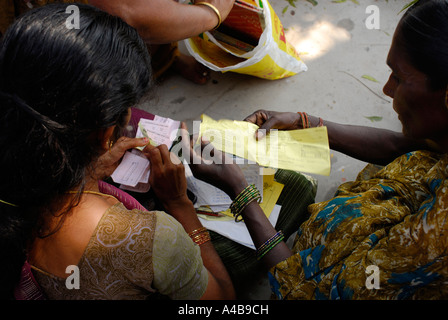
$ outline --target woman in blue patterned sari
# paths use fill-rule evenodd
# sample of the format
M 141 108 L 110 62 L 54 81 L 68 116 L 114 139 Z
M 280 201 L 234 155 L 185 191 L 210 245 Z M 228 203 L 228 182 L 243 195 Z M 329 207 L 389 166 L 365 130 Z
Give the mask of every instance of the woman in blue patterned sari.
M 294 246 L 288 257 L 268 261 L 273 291 L 278 299 L 442 299 L 448 297 L 448 165 L 448 110 L 447 95 L 448 73 L 448 0 L 421 0 L 407 10 L 397 27 L 387 61 L 393 72 L 384 88 L 384 93 L 393 98 L 393 106 L 403 126 L 402 134 L 380 129 L 335 124 L 303 113 L 283 113 L 260 110 L 245 119 L 257 124 L 263 129 L 300 129 L 307 126 L 327 125 L 331 148 L 370 163 L 353 182 L 347 182 L 339 187 L 334 199 L 308 206 L 310 217 L 300 226 Z

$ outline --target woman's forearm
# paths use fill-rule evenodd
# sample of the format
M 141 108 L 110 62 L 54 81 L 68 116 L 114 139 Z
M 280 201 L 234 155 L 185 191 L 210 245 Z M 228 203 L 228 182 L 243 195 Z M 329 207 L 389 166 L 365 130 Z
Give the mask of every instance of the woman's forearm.
M 256 201 L 254 201 L 247 206 L 243 212 L 242 215 L 245 224 L 250 234 L 255 247 L 259 248 L 267 241 L 277 233 L 277 231 L 272 225 Z M 290 257 L 293 254 L 284 241 L 288 240 L 285 239 L 268 252 L 262 259 L 263 262 L 268 269 L 274 266 L 280 262 Z
M 147 42 L 151 44 L 159 44 L 175 42 L 195 36 L 205 31 L 211 30 L 216 26 L 218 19 L 215 13 L 207 7 L 202 5 L 193 5 L 183 4 L 170 0 L 128 0 L 124 1 L 120 0 L 90 0 L 89 3 L 109 13 L 120 17 L 130 25 L 136 28 L 142 38 Z
M 253 200 L 243 208 L 241 215 L 252 239 L 255 248 L 260 248 L 264 243 L 270 239 L 279 231 L 274 228 L 259 205 L 257 201 Z M 262 258 L 264 265 L 269 268 L 286 259 L 292 255 L 291 251 L 287 246 L 285 242 L 286 240 L 282 241 L 266 254 Z M 238 181 L 233 179 L 229 184 L 229 188 L 226 188 L 226 192 L 234 202 L 237 196 L 241 194 L 248 184 L 245 178 Z
M 367 162 L 381 165 L 385 165 L 389 163 L 399 156 L 407 152 L 429 147 L 425 141 L 417 141 L 406 137 L 401 133 L 383 129 L 370 127 L 339 124 L 323 120 L 323 124 L 327 127 L 330 147 L 333 150 L 338 151 L 356 159 Z M 313 126 L 320 121 L 317 117 L 310 116 L 310 120 Z
M 232 282 L 228 273 L 222 261 L 211 242 L 210 241 L 200 245 L 201 255 L 205 268 L 207 269 L 212 279 L 209 278 L 209 285 L 203 299 L 235 299 L 235 294 Z M 178 222 L 183 226 L 185 231 L 190 233 L 203 227 L 190 200 L 186 199 L 177 203 L 172 203 L 165 206 L 166 212 L 175 217 Z

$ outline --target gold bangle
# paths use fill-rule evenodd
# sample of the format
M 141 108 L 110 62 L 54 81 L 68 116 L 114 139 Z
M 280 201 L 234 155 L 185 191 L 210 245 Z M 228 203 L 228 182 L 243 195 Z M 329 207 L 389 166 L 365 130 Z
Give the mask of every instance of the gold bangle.
M 205 227 L 201 227 L 188 233 L 189 237 L 193 240 L 194 243 L 200 246 L 201 245 L 209 241 L 211 241 L 211 238 L 209 233 Z
M 189 233 L 187 234 L 191 237 L 192 237 L 203 232 L 207 231 L 208 230 L 204 227 L 201 227 L 197 229 L 192 231 Z
M 209 241 L 211 241 L 211 237 L 208 231 L 205 232 L 201 233 L 196 235 L 192 237 L 193 242 L 199 246 Z
M 195 3 L 195 5 L 204 5 L 212 9 L 215 13 L 218 19 L 218 23 L 217 24 L 212 30 L 216 30 L 221 25 L 222 21 L 222 19 L 219 10 L 213 5 L 207 2 L 197 2 L 199 3 Z

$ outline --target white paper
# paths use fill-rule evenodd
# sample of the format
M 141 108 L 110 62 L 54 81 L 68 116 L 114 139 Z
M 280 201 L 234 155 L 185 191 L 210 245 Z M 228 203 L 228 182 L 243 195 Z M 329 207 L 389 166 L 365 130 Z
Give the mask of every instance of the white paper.
M 201 221 L 202 225 L 208 229 L 216 232 L 223 236 L 240 244 L 255 250 L 256 249 L 253 243 L 252 239 L 245 223 L 244 222 L 236 222 L 233 220 L 228 221 L 210 220 L 205 219 L 199 216 Z M 274 227 L 275 227 L 280 212 L 281 206 L 276 205 L 270 215 L 269 220 Z
M 149 160 L 141 156 L 131 152 L 127 151 L 124 155 L 122 160 L 120 164 L 112 174 L 111 177 L 115 183 L 126 185 L 132 187 L 136 187 L 138 183 L 142 182 L 142 180 L 149 167 Z
M 187 186 L 190 191 L 196 195 L 197 199 L 195 206 L 196 208 L 202 206 L 208 206 L 219 207 L 220 211 L 228 209 L 233 200 L 223 191 L 206 182 L 195 178 L 187 162 L 183 160 L 187 182 Z M 249 184 L 254 184 L 260 192 L 261 197 L 263 194 L 263 177 L 260 173 L 260 167 L 255 164 L 239 164 L 239 165 Z
M 229 196 L 219 189 L 205 182 L 195 178 L 186 160 L 183 161 L 185 168 L 185 173 L 187 181 L 187 187 L 192 193 L 196 195 L 197 199 L 195 206 L 196 207 L 207 205 L 223 205 L 228 207 L 232 201 Z
M 149 137 L 155 142 L 159 145 L 164 144 L 170 149 L 174 140 L 176 139 L 180 123 L 181 122 L 166 118 L 155 115 L 154 120 L 144 119 L 145 118 L 140 119 L 139 125 L 136 134 L 136 138 L 144 137 L 140 125 L 145 129 Z

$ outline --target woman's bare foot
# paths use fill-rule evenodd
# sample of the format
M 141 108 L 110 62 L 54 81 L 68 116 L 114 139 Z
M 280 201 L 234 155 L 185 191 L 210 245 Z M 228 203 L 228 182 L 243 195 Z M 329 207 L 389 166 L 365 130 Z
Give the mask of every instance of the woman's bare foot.
M 207 83 L 210 78 L 210 69 L 198 62 L 194 57 L 187 55 L 181 53 L 179 56 L 177 56 L 171 68 L 185 78 L 193 82 L 194 83 L 203 85 Z

